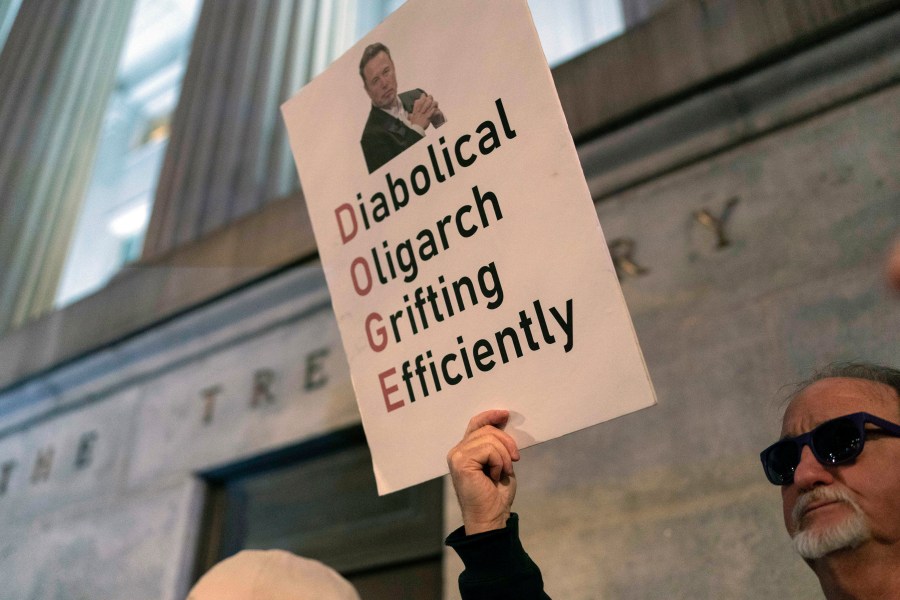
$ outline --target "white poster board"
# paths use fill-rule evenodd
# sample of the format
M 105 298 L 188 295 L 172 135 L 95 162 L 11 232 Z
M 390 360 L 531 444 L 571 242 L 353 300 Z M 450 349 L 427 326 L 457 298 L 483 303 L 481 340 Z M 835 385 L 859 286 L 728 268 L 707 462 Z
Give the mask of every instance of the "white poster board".
M 460 439 L 471 416 L 487 408 L 507 408 L 513 413 L 507 430 L 522 448 L 655 404 L 654 393 L 576 152 L 525 0 L 410 0 L 282 107 L 347 357 L 380 493 L 392 492 L 447 473 L 445 454 Z M 420 136 L 373 103 L 400 97 L 402 105 L 425 92 L 439 107 Z M 364 86 L 359 67 L 366 47 L 379 42 L 389 48 L 372 56 L 362 71 L 371 83 Z

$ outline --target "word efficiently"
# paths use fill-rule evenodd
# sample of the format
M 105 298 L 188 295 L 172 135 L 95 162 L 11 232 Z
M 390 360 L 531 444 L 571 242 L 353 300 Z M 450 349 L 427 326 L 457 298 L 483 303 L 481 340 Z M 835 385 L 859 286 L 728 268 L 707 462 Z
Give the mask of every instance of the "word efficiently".
M 534 320 L 526 309 L 519 311 L 518 331 L 514 326 L 507 326 L 494 333 L 493 339 L 479 339 L 469 346 L 461 336 L 455 338 L 459 347 L 436 360 L 430 350 L 402 363 L 400 377 L 405 385 L 407 397 L 392 401 L 391 396 L 399 392 L 399 386 L 388 381 L 397 375 L 397 369 L 393 367 L 379 374 L 381 389 L 386 408 L 390 412 L 404 406 L 407 400 L 411 403 L 416 401 L 416 392 L 421 392 L 422 397 L 428 397 L 432 390 L 436 393 L 443 389 L 443 384 L 453 386 L 477 376 L 473 366 L 480 372 L 490 372 L 499 362 L 505 365 L 512 360 L 510 349 L 516 358 L 523 358 L 525 349 L 534 352 L 542 349 L 541 340 L 545 344 L 555 344 L 558 340 L 551 329 L 554 322 L 565 337 L 563 348 L 567 354 L 574 347 L 574 310 L 573 301 L 570 297 L 565 304 L 565 315 L 555 307 L 548 308 L 553 321 L 548 318 L 539 300 L 534 300 L 532 304 L 537 322 L 537 331 L 533 330 Z M 520 331 L 524 338 L 524 346 L 519 336 Z

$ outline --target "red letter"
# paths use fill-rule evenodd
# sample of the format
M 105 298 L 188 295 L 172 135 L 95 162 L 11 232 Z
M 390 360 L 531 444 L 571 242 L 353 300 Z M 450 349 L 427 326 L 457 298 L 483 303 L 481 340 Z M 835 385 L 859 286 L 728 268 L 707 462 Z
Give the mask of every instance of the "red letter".
M 348 203 L 344 203 L 335 209 L 335 214 L 342 241 L 345 244 L 354 238 L 358 229 L 356 218 L 352 206 Z M 344 223 L 341 218 L 341 212 L 344 211 L 349 215 L 352 228 L 349 233 L 345 232 Z
M 389 402 L 389 396 L 398 390 L 398 385 L 392 385 L 389 387 L 385 387 L 385 379 L 388 377 L 396 374 L 396 368 L 392 368 L 379 374 L 379 378 L 387 411 L 390 412 L 405 405 L 403 400 L 393 403 Z
M 387 342 L 386 329 L 382 326 L 378 326 L 374 331 L 378 336 L 380 340 L 380 344 L 376 344 L 372 335 L 373 331 L 370 326 L 372 321 L 378 321 L 380 324 L 383 320 L 380 314 L 374 312 L 367 316 L 365 323 L 367 338 L 371 348 L 376 352 L 380 352 L 386 348 Z
M 370 292 L 372 288 L 372 279 L 368 264 L 362 257 L 358 257 L 352 261 L 351 266 L 350 265 L 351 277 L 355 290 L 359 295 L 364 296 Z M 357 272 L 355 268 L 358 264 L 362 264 L 364 268 L 364 272 L 367 280 L 367 284 L 364 288 L 360 286 L 356 273 Z

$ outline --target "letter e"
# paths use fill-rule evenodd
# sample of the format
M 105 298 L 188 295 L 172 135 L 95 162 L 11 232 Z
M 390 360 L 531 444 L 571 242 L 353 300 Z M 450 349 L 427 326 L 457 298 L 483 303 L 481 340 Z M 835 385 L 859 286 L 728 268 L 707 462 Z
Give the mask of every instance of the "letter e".
M 304 381 L 304 390 L 308 392 L 313 391 L 325 386 L 328 382 L 328 378 L 325 372 L 321 361 L 330 354 L 330 348 L 322 348 L 309 353 L 306 358 L 306 369 Z
M 379 379 L 386 407 L 388 412 L 391 412 L 396 409 L 404 406 L 405 402 L 401 399 L 393 403 L 389 400 L 390 395 L 398 391 L 399 387 L 395 384 L 385 388 L 385 382 L 386 378 L 391 376 L 396 375 L 396 368 L 392 368 L 379 374 Z

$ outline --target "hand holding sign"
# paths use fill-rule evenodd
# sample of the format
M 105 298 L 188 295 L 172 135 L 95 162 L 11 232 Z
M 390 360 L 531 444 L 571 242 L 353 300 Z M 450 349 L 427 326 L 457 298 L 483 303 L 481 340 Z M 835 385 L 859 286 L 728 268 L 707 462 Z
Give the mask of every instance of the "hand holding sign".
M 516 441 L 502 430 L 509 417 L 509 410 L 490 410 L 480 413 L 471 419 L 462 440 L 447 454 L 447 461 L 462 512 L 465 531 L 468 535 L 505 527 L 516 492 L 516 478 L 512 463 L 519 460 L 520 456 Z

